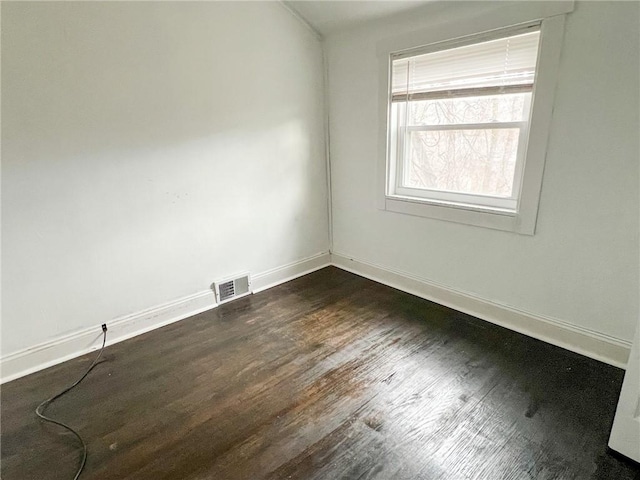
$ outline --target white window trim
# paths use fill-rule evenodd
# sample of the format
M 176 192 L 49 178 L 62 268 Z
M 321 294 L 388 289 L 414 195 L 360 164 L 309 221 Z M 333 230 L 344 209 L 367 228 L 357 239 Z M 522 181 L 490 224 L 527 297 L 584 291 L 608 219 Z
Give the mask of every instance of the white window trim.
M 431 218 L 529 235 L 533 235 L 535 231 L 548 141 L 551 123 L 554 97 L 564 30 L 565 13 L 572 11 L 574 2 L 562 2 L 557 11 L 540 13 L 554 16 L 532 15 L 526 18 L 516 16 L 508 23 L 496 24 L 496 15 L 486 17 L 485 21 L 476 18 L 465 31 L 460 32 L 453 38 L 447 38 L 447 32 L 442 29 L 424 33 L 422 44 L 416 43 L 416 34 L 385 41 L 377 46 L 380 66 L 380 157 L 378 167 L 378 208 L 387 211 Z M 390 57 L 392 53 L 456 39 L 462 37 L 482 35 L 494 30 L 501 30 L 536 21 L 541 22 L 541 34 L 536 76 L 532 99 L 530 124 L 518 212 L 497 208 L 455 204 L 445 200 L 439 201 L 388 194 L 388 179 L 393 174 L 388 153 L 389 119 L 388 110 L 390 103 Z
M 527 146 L 529 120 L 524 121 L 498 122 L 472 124 L 467 124 L 412 126 L 399 131 L 395 128 L 389 128 L 389 144 L 387 152 L 388 174 L 386 185 L 388 197 L 398 199 L 412 198 L 419 201 L 421 197 L 424 202 L 441 204 L 445 203 L 462 208 L 484 211 L 495 211 L 507 214 L 515 209 L 520 192 L 520 183 L 525 153 L 523 149 Z M 418 131 L 429 131 L 460 130 L 466 128 L 477 129 L 516 128 L 520 131 L 515 177 L 518 181 L 514 182 L 512 194 L 509 198 L 501 198 L 477 194 L 473 194 L 406 187 L 402 184 L 404 162 L 398 160 L 406 140 L 396 138 L 405 132 Z M 404 104 L 399 104 L 399 116 L 403 115 Z M 529 106 L 525 105 L 527 120 L 529 117 Z M 396 145 L 395 153 L 392 145 Z M 389 191 L 390 187 L 393 193 Z

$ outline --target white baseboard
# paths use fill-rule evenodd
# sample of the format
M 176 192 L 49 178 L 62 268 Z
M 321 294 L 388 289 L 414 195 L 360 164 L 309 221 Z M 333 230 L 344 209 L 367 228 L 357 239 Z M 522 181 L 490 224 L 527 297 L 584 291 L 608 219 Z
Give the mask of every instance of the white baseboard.
M 565 322 L 508 307 L 401 272 L 355 259 L 341 254 L 321 253 L 305 259 L 255 275 L 252 279 L 252 292 L 256 293 L 320 269 L 332 264 L 342 269 L 510 329 L 621 368 L 625 368 L 631 345 L 629 342 L 569 324 Z M 54 339 L 0 358 L 0 383 L 4 383 L 96 350 L 100 345 L 102 334 L 100 328 L 90 328 Z M 107 322 L 109 329 L 107 345 L 111 345 L 211 309 L 217 306 L 213 292 L 208 290 Z
M 407 273 L 359 260 L 344 254 L 332 253 L 331 261 L 334 266 L 361 276 L 490 322 L 560 347 L 621 368 L 625 368 L 632 343 L 556 319 L 527 312 L 503 305 L 420 278 Z
M 331 257 L 329 252 L 323 252 L 299 261 L 288 264 L 253 276 L 251 280 L 252 284 L 252 293 L 257 293 L 280 284 L 294 279 L 325 267 L 331 264 Z
M 103 331 L 98 327 L 78 331 L 2 357 L 0 361 L 0 383 L 4 383 L 99 349 Z M 206 290 L 171 302 L 105 322 L 108 326 L 108 346 L 211 309 L 217 306 L 213 290 Z M 330 265 L 330 254 L 326 252 L 252 276 L 252 291 L 256 293 L 319 269 Z
M 102 330 L 98 327 L 78 331 L 2 357 L 0 360 L 1 384 L 96 350 L 100 347 L 102 338 Z M 216 307 L 214 291 L 208 290 L 193 295 L 106 322 L 108 326 L 107 345 L 111 345 Z

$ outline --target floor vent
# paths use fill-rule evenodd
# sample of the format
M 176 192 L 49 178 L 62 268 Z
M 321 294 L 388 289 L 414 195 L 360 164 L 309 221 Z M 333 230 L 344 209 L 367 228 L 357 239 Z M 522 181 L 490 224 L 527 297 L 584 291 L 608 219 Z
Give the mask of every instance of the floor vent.
M 250 293 L 250 278 L 248 274 L 234 278 L 214 283 L 214 288 L 216 299 L 218 304 L 227 302 L 234 299 L 244 296 Z

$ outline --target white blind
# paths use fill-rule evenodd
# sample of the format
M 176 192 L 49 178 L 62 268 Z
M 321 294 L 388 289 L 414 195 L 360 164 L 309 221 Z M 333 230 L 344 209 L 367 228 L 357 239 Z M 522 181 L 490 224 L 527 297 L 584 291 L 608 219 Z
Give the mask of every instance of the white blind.
M 535 26 L 536 30 L 505 37 L 468 45 L 392 60 L 391 92 L 394 100 L 418 98 L 431 92 L 447 92 L 451 93 L 486 89 L 485 93 L 499 93 L 500 89 L 505 87 L 531 89 L 534 81 L 539 39 L 540 35 L 539 26 Z

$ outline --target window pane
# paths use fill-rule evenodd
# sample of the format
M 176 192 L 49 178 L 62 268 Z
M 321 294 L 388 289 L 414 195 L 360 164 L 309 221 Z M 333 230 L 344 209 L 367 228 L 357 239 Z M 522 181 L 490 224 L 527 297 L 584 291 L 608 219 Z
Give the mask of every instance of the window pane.
M 531 93 L 515 93 L 498 95 L 442 99 L 432 100 L 414 101 L 408 102 L 407 116 L 407 125 L 412 126 L 429 125 L 462 124 L 497 122 L 525 121 L 531 99 Z
M 407 187 L 502 197 L 512 197 L 513 186 L 520 128 L 489 129 L 437 130 L 407 132 L 407 155 L 404 164 L 403 186 Z

